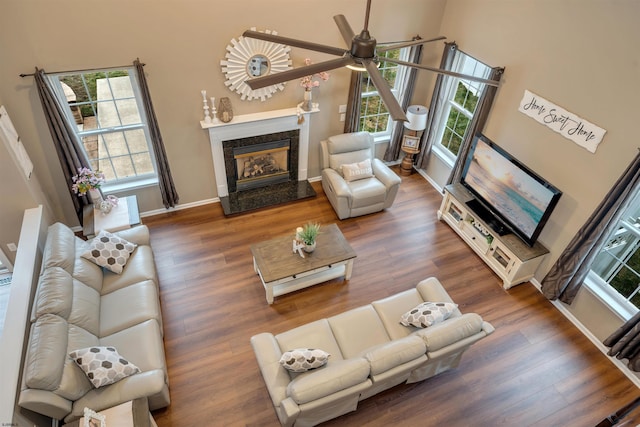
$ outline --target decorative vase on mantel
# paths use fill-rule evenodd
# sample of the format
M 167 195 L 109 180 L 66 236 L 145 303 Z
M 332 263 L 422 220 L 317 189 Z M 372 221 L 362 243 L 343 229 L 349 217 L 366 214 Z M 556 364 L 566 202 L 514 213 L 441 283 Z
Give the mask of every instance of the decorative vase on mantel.
M 313 107 L 312 100 L 312 92 L 311 88 L 309 88 L 304 90 L 304 100 L 301 107 L 303 111 L 312 111 Z
M 93 205 L 95 209 L 99 209 L 101 204 L 103 200 L 102 195 L 100 189 L 96 188 L 93 188 L 88 190 L 89 196 Z

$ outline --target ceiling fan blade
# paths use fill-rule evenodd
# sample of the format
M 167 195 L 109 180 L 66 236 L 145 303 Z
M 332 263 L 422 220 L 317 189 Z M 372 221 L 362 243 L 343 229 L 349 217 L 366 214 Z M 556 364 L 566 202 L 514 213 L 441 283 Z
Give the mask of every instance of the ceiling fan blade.
M 276 35 L 250 30 L 248 30 L 243 33 L 243 37 L 253 38 L 272 42 L 290 46 L 298 47 L 304 49 L 341 56 L 345 54 L 345 49 L 314 43 Z
M 354 63 L 353 59 L 349 56 L 344 56 L 344 57 L 300 67 L 295 69 L 272 74 L 265 76 L 246 80 L 245 83 L 253 90 L 285 82 L 321 72 L 346 66 Z
M 355 37 L 355 33 L 344 16 L 345 15 L 335 15 L 334 19 L 343 38 L 346 44 L 350 47 L 352 43 L 353 38 Z
M 412 41 L 400 43 L 394 43 L 377 48 L 377 52 L 385 52 L 390 50 L 402 48 L 432 42 L 447 39 L 443 35 L 435 38 L 426 40 L 420 39 Z
M 372 81 L 374 84 L 382 100 L 386 106 L 391 116 L 394 121 L 408 121 L 404 111 L 391 91 L 389 85 L 385 79 L 384 79 L 373 61 L 368 60 L 363 62 L 363 64 L 366 68 Z
M 406 66 L 430 71 L 445 75 L 462 78 L 463 79 L 487 84 L 493 86 L 499 86 L 499 82 L 494 80 L 486 79 L 469 75 L 441 69 L 437 68 L 429 67 L 424 65 L 407 62 L 388 58 L 384 58 L 384 61 L 386 61 Z

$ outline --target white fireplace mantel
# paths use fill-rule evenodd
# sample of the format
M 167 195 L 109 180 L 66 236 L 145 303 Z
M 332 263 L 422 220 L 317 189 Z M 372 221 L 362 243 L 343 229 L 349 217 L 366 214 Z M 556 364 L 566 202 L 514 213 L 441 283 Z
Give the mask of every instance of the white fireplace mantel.
M 201 120 L 200 124 L 203 129 L 208 129 L 217 188 L 218 197 L 228 197 L 228 190 L 222 142 L 224 141 L 298 129 L 299 135 L 298 181 L 307 180 L 309 145 L 309 124 L 311 114 L 320 110 L 316 109 L 309 112 L 295 108 L 291 108 L 234 116 L 232 121 L 227 123 L 220 122 L 208 123 Z

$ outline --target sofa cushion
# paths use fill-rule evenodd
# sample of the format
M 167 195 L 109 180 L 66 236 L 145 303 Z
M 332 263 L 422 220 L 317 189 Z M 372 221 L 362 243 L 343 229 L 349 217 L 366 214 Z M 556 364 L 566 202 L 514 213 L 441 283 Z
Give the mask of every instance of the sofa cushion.
M 293 372 L 304 372 L 324 366 L 327 362 L 331 354 L 319 349 L 313 349 L 303 348 L 301 349 L 294 349 L 284 352 L 279 361 L 279 362 L 286 370 Z
M 391 341 L 378 315 L 371 305 L 365 305 L 331 317 L 327 319 L 344 358 L 356 357 L 361 355 L 364 350 Z
M 47 238 L 43 252 L 43 261 L 42 266 L 43 270 L 55 266 L 62 268 L 72 275 L 76 255 L 76 240 L 77 238 L 72 230 L 64 224 L 57 222 L 48 227 Z
M 138 367 L 121 356 L 114 347 L 108 347 L 95 346 L 72 351 L 69 355 L 84 372 L 95 388 L 97 388 L 114 383 L 122 379 L 140 372 Z
M 122 330 L 147 320 L 152 319 L 162 325 L 162 321 L 158 291 L 155 283 L 149 280 L 136 283 L 102 296 L 100 300 L 100 331 L 99 336 L 106 336 Z
M 410 308 L 424 302 L 419 292 L 414 288 L 393 295 L 383 299 L 375 301 L 371 304 L 378 314 L 385 328 L 391 339 L 396 339 L 408 336 L 413 331 L 399 323 L 400 316 Z
M 424 302 L 403 314 L 400 319 L 400 323 L 405 326 L 412 326 L 420 328 L 426 328 L 435 324 L 440 323 L 450 317 L 452 313 L 456 310 L 457 305 L 449 302 Z
M 415 336 L 409 336 L 404 338 L 398 339 L 369 349 L 363 353 L 363 357 L 370 362 L 371 370 L 371 375 L 377 375 L 384 372 L 421 357 L 426 353 L 426 345 L 422 338 Z
M 103 276 L 105 271 L 102 267 L 87 259 L 80 256 L 79 255 L 87 251 L 90 246 L 90 242 L 78 238 L 76 242 L 76 252 L 78 256 L 76 256 L 72 277 L 100 292 L 102 288 Z
M 384 203 L 387 193 L 386 188 L 382 182 L 375 178 L 369 178 L 351 182 L 349 184 L 352 195 L 351 207 L 353 209 L 370 206 L 379 203 Z
M 37 293 L 35 297 L 31 321 L 35 321 L 39 317 L 45 314 L 54 314 L 66 319 L 68 318 L 71 312 L 73 290 L 72 277 L 66 270 L 56 266 L 48 268 L 42 273 L 38 281 Z
M 67 320 L 69 324 L 75 325 L 87 330 L 94 335 L 99 336 L 100 330 L 100 307 L 101 303 L 100 294 L 94 289 L 77 280 L 73 280 L 73 287 L 72 310 Z
M 127 267 L 120 275 L 104 269 L 104 275 L 102 283 L 101 295 L 105 295 L 117 290 L 133 284 L 149 280 L 153 281 L 157 286 L 158 282 L 152 249 L 150 246 L 141 245 L 133 252 L 127 262 Z
M 322 319 L 298 327 L 274 336 L 282 352 L 292 349 L 299 348 L 319 348 L 331 354 L 331 360 L 335 361 L 343 358 L 340 348 L 334 337 L 332 330 L 328 323 L 327 319 Z
M 296 403 L 301 404 L 313 401 L 367 381 L 370 371 L 369 362 L 363 358 L 354 358 L 346 360 L 331 360 L 326 366 L 319 370 L 315 371 L 310 371 L 299 375 L 288 384 L 287 391 L 287 395 L 293 399 Z
M 342 175 L 346 181 L 354 181 L 366 178 L 373 177 L 373 172 L 370 158 L 366 160 L 359 162 L 348 164 L 343 164 L 341 167 Z
M 88 250 L 81 254 L 82 257 L 91 261 L 98 265 L 118 274 L 122 272 L 131 254 L 135 249 L 137 245 L 111 233 L 103 230 L 91 241 Z
M 329 160 L 329 166 L 340 173 L 342 164 L 349 164 L 363 161 L 372 157 L 372 136 L 366 132 L 360 132 L 356 133 L 351 133 L 336 135 L 329 137 L 326 144 Z
M 100 346 L 109 346 L 117 348 L 120 354 L 140 368 L 144 372 L 156 369 L 162 369 L 166 373 L 166 364 L 162 334 L 158 322 L 154 320 L 148 320 L 107 336 L 100 338 Z
M 55 391 L 56 394 L 69 400 L 74 401 L 80 398 L 94 388 L 85 374 L 70 357 L 65 357 L 62 376 L 59 387 Z M 68 339 L 66 355 L 76 349 L 100 345 L 97 337 L 80 327 L 73 325 L 68 325 Z
M 53 314 L 45 314 L 38 318 L 31 328 L 29 343 L 25 364 L 25 385 L 30 388 L 53 391 L 59 386 L 63 371 L 62 367 L 66 358 L 67 340 L 67 332 L 68 328 L 66 320 Z

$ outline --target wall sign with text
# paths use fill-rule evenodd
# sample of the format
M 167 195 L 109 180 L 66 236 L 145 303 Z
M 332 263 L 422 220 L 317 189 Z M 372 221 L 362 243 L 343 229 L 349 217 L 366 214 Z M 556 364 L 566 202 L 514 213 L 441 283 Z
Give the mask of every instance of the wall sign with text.
M 520 103 L 519 111 L 541 123 L 591 152 L 595 153 L 598 145 L 601 141 L 607 131 L 573 114 L 545 99 L 525 89 L 524 95 Z

